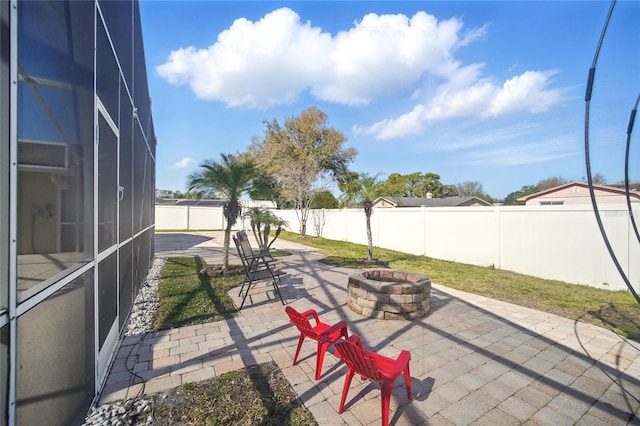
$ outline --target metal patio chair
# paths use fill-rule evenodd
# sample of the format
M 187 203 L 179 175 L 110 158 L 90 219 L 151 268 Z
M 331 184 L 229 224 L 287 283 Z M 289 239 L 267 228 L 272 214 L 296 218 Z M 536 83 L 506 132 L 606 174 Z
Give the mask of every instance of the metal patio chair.
M 274 293 L 278 295 L 283 305 L 285 304 L 279 288 L 280 276 L 286 273 L 276 267 L 277 262 L 274 258 L 268 259 L 262 253 L 254 254 L 245 233 L 245 236 L 234 235 L 233 239 L 243 266 L 245 278 L 241 286 L 239 294 L 242 298 L 242 301 L 239 310 L 241 310 L 252 287 L 259 281 L 267 280 L 271 282 Z

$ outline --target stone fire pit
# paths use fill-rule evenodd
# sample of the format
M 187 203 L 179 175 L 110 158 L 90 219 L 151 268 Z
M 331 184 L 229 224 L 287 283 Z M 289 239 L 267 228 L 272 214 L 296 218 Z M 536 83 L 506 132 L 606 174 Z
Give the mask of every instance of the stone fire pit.
M 430 311 L 430 297 L 431 283 L 428 277 L 410 272 L 388 269 L 372 269 L 358 272 L 349 276 L 348 285 L 348 306 L 354 311 L 364 316 L 380 319 L 393 319 L 406 320 L 424 317 Z

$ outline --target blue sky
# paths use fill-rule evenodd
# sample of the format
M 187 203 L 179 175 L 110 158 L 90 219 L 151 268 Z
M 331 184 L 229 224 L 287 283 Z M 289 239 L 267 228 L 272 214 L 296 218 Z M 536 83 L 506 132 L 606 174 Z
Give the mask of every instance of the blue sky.
M 148 76 L 158 145 L 157 150 L 157 189 L 185 190 L 186 177 L 202 160 L 245 150 L 253 137 L 264 134 L 263 120 L 277 119 L 281 122 L 314 105 L 328 114 L 329 124 L 347 135 L 347 145 L 359 151 L 351 170 L 375 174 L 437 172 L 445 185 L 476 180 L 495 199 L 551 176 L 580 181 L 586 177 L 584 139 L 586 80 L 610 3 L 602 1 L 532 2 L 500 1 L 405 2 L 401 1 L 280 2 L 158 1 L 140 0 Z M 612 183 L 623 181 L 627 123 L 640 89 L 640 1 L 619 1 L 615 7 L 598 61 L 591 107 L 591 170 Z M 636 129 L 631 154 L 637 159 L 640 151 Z M 637 160 L 631 163 L 631 179 L 640 179 Z

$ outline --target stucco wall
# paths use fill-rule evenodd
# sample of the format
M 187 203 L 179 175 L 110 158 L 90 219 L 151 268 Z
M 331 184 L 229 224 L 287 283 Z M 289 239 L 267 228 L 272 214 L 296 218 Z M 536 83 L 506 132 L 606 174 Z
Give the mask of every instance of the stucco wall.
M 542 203 L 555 202 L 562 202 L 566 205 L 591 205 L 591 201 L 589 189 L 583 187 L 575 186 L 556 191 L 552 193 L 536 197 L 527 201 L 526 206 L 538 206 Z M 626 196 L 606 191 L 595 189 L 595 194 L 599 205 L 604 204 L 626 204 Z M 640 199 L 633 197 L 630 199 L 634 203 L 639 203 Z

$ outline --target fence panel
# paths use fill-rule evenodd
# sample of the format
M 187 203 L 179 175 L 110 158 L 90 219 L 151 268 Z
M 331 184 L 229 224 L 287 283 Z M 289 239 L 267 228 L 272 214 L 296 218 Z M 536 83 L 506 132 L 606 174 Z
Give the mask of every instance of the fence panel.
M 418 208 L 388 209 L 375 209 L 372 218 L 372 228 L 374 245 L 412 254 L 420 255 L 424 254 L 424 217 L 422 209 Z M 363 213 L 360 226 L 365 228 Z
M 493 207 L 475 207 L 471 208 L 450 208 L 438 209 L 432 208 L 424 209 L 425 221 L 425 254 L 430 257 L 482 266 L 491 266 L 498 262 L 496 255 L 499 231 L 497 221 L 499 210 Z
M 490 266 L 538 277 L 614 290 L 627 288 L 611 258 L 600 233 L 591 206 L 494 206 L 486 207 L 375 209 L 371 219 L 373 246 L 441 259 L 483 266 Z M 608 205 L 600 208 L 604 226 L 616 257 L 633 286 L 640 289 L 640 244 L 633 231 L 626 205 Z M 363 209 L 312 210 L 306 230 L 309 235 L 367 245 L 365 217 Z M 171 206 L 157 205 L 156 210 L 156 229 L 224 229 L 223 208 Z M 299 233 L 300 227 L 295 210 L 271 210 L 289 223 L 289 230 Z M 236 224 L 235 229 L 249 229 L 249 222 L 245 218 Z M 635 217 L 640 223 L 640 206 L 634 206 Z
M 223 215 L 222 208 L 217 208 L 213 209 L 208 207 L 192 206 L 190 209 L 189 226 L 190 224 L 189 230 L 206 229 L 210 230 L 217 229 L 221 229 L 225 227 L 226 223 Z
M 155 230 L 184 230 L 189 229 L 189 206 L 173 206 L 155 205 Z
M 501 217 L 500 260 L 500 268 L 542 278 L 554 279 L 577 284 L 583 284 L 606 289 L 626 289 L 625 284 L 615 268 L 598 229 L 593 210 L 588 206 L 551 206 L 547 207 L 529 207 L 521 209 L 503 209 Z M 606 207 L 603 219 L 610 238 L 617 249 L 615 254 L 626 265 L 629 258 L 627 214 L 619 208 Z

